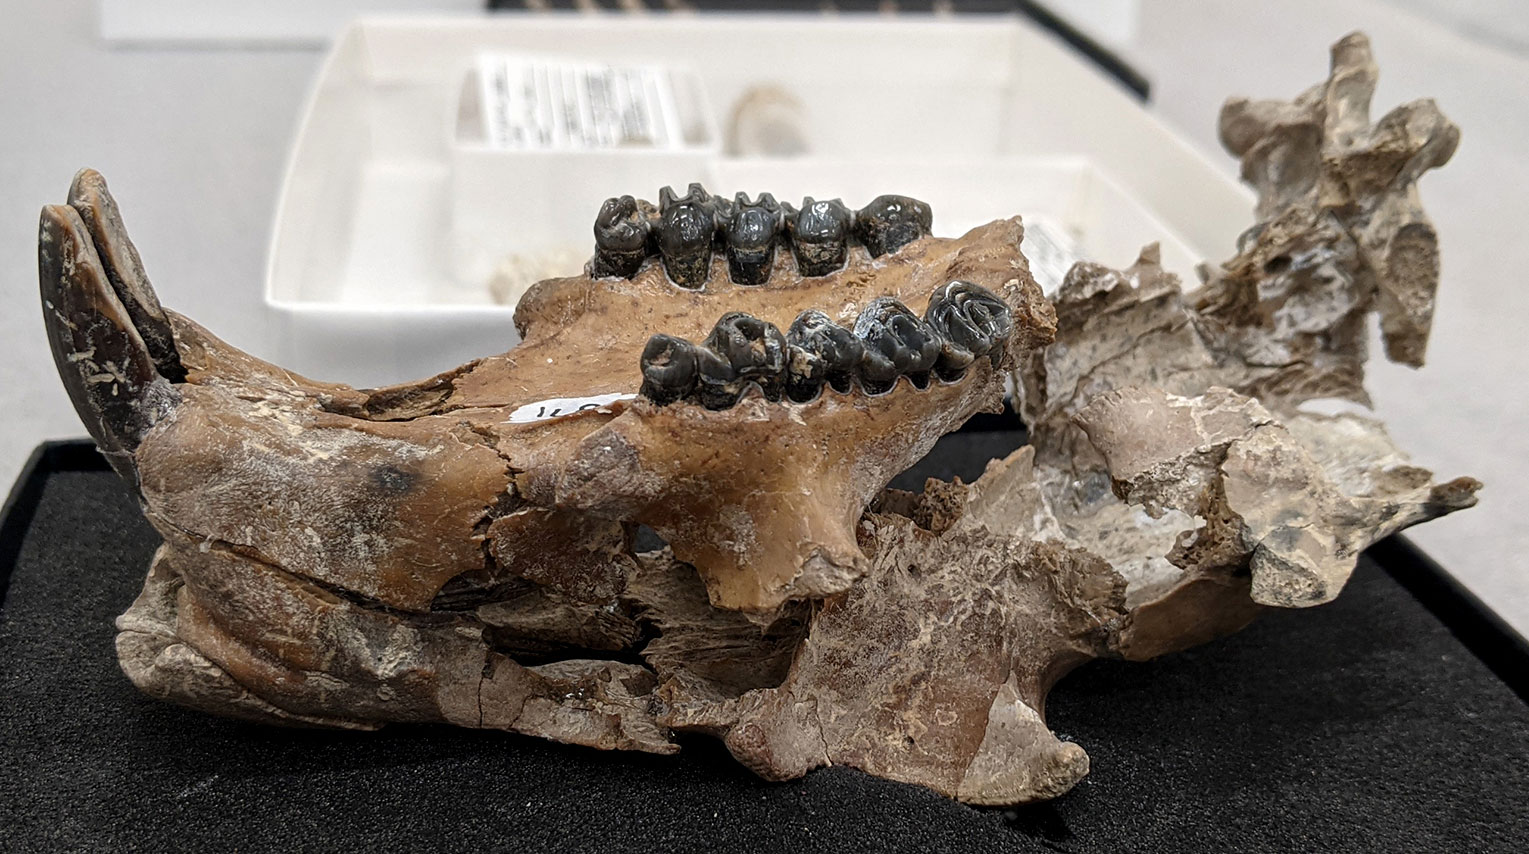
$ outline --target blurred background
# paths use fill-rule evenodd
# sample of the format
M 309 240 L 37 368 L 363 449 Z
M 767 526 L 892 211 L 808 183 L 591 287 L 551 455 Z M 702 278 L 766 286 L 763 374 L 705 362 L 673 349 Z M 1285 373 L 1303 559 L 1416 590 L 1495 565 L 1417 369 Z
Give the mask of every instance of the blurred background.
M 84 435 L 53 370 L 36 298 L 35 239 L 38 206 L 62 200 L 74 171 L 88 165 L 107 176 L 162 301 L 239 347 L 325 379 L 372 384 L 431 372 L 514 343 L 508 312 L 520 280 L 583 261 L 589 220 L 610 186 L 587 187 L 595 201 L 558 196 L 559 180 L 454 183 L 430 167 L 384 165 L 348 181 L 331 164 L 324 123 L 344 109 L 366 110 L 362 123 L 396 122 L 368 150 L 430 146 L 459 115 L 418 100 L 405 67 L 426 75 L 446 73 L 408 38 L 408 24 L 346 30 L 357 13 L 484 15 L 487 4 L 618 24 L 623 17 L 700 16 L 760 3 L 359 0 L 7 0 L 0 16 L 0 488 L 9 484 L 37 442 Z M 1424 201 L 1441 235 L 1445 268 L 1426 369 L 1417 372 L 1373 360 L 1368 385 L 1397 442 L 1442 480 L 1470 474 L 1486 482 L 1479 507 L 1417 528 L 1408 534 L 1521 632 L 1529 632 L 1529 529 L 1521 515 L 1529 500 L 1529 358 L 1528 243 L 1520 238 L 1529 210 L 1523 140 L 1529 132 L 1529 5 L 1513 0 L 1220 0 L 1055 0 L 1051 2 L 821 2 L 777 3 L 817 21 L 830 6 L 834 29 L 821 48 L 828 56 L 895 15 L 939 21 L 1021 13 L 1053 25 L 1025 56 L 943 55 L 961 45 L 941 35 L 897 64 L 858 64 L 855 73 L 876 75 L 979 74 L 994 93 L 1029 85 L 1051 99 L 1024 127 L 1057 128 L 1054 147 L 1088 149 L 1120 180 L 1088 179 L 1071 166 L 1014 172 L 1015 194 L 971 200 L 948 180 L 949 205 L 935 204 L 937 232 L 987 213 L 981 202 L 1052 225 L 1057 251 L 1124 266 L 1153 228 L 1162 227 L 1166 258 L 1229 257 L 1231 236 L 1251 222 L 1251 204 L 1235 189 L 1236 163 L 1216 144 L 1216 112 L 1230 94 L 1286 99 L 1325 78 L 1330 43 L 1355 28 L 1369 33 L 1382 72 L 1373 116 L 1414 97 L 1433 97 L 1464 132 L 1455 160 L 1421 182 Z M 816 143 L 792 129 L 817 113 L 810 80 L 801 92 L 730 92 L 709 124 L 684 140 L 702 152 L 790 154 Z M 569 246 L 526 257 L 464 238 L 396 256 L 409 229 L 448 211 L 464 228 L 481 209 L 531 229 L 567 208 L 580 218 Z M 696 54 L 611 36 L 609 60 L 630 64 L 704 62 L 708 53 L 736 51 L 738 67 L 770 63 L 741 45 L 708 43 L 699 29 Z M 1015 127 L 924 127 L 875 104 L 857 104 L 844 123 L 905 122 L 910 139 L 929 133 L 980 152 Z M 1107 202 L 1115 191 L 1139 204 L 1111 238 L 1078 231 L 1087 217 L 1118 225 Z M 788 160 L 757 169 L 744 160 L 719 175 L 727 190 L 738 180 L 793 174 Z M 364 240 L 378 241 L 377 252 L 350 251 L 340 271 L 317 260 L 335 242 Z M 1046 174 L 1074 180 L 1076 198 L 1053 206 L 1038 194 Z M 1098 46 L 1085 80 L 1061 57 L 1069 41 Z M 393 298 L 442 302 L 444 312 L 386 313 L 375 305 Z M 394 363 L 373 355 L 408 337 L 439 342 Z M 455 128 L 461 162 L 472 167 L 483 147 L 466 125 Z M 325 213 L 334 196 L 371 194 L 344 222 Z M 441 275 L 426 294 L 405 295 L 413 264 Z M 461 324 L 504 332 L 501 347 L 450 332 Z M 361 77 L 379 94 L 358 106 L 345 98 Z M 863 204 L 854 182 L 822 191 Z M 459 40 L 472 19 L 435 31 Z M 1136 101 L 1142 89 L 1152 121 L 1142 125 Z M 656 198 L 656 186 L 621 189 Z

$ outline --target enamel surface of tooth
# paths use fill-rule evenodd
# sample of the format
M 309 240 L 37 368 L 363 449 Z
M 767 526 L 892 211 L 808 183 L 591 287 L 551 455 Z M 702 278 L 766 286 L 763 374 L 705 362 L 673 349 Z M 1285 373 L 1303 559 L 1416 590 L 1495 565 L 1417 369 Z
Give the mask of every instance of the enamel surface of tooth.
M 732 312 L 720 318 L 705 343 L 706 347 L 728 362 L 735 382 L 740 392 L 747 383 L 757 383 L 768 400 L 779 400 L 783 391 L 786 373 L 787 343 L 779 329 L 772 324 L 741 312 Z
M 979 357 L 995 353 L 1013 332 L 1012 311 L 996 294 L 974 283 L 956 280 L 937 290 L 932 297 L 925 314 L 925 321 L 944 341 L 937 367 L 942 377 L 949 378 L 958 374 Z
M 942 346 L 941 337 L 921 319 L 893 297 L 882 297 L 875 300 L 861 312 L 855 323 L 854 334 L 863 341 L 864 351 L 860 364 L 860 377 L 869 392 L 885 391 L 900 376 L 918 377 L 934 367 Z
M 786 394 L 789 399 L 798 403 L 809 402 L 819 395 L 827 379 L 826 365 L 821 356 L 792 344 L 788 348 Z
M 654 334 L 645 347 L 640 360 L 643 382 L 640 393 L 662 406 L 690 395 L 695 387 L 697 376 L 697 358 L 695 345 L 684 339 L 662 334 Z
M 749 285 L 760 285 L 769 279 L 775 254 L 775 242 L 781 222 L 781 210 L 769 194 L 762 194 L 758 202 L 752 204 L 744 193 L 739 193 L 734 204 L 730 206 L 725 233 L 725 244 L 731 280 L 738 284 Z
M 730 408 L 736 404 L 742 392 L 742 384 L 737 381 L 737 375 L 728 359 L 706 346 L 700 346 L 695 351 L 697 370 L 694 395 L 697 402 L 708 409 L 721 410 Z
M 631 196 L 608 199 L 599 210 L 593 230 L 596 244 L 596 252 L 589 271 L 595 277 L 617 276 L 629 279 L 639 270 L 647 254 L 650 228 L 647 218 L 639 208 L 638 202 Z
M 787 332 L 788 343 L 814 357 L 805 361 L 806 365 L 821 364 L 821 377 L 812 376 L 804 370 L 800 377 L 793 371 L 791 381 L 799 387 L 793 392 L 793 399 L 805 400 L 816 394 L 818 388 L 825 380 L 841 392 L 849 388 L 852 375 L 862 358 L 863 344 L 851 330 L 837 324 L 822 310 L 812 309 L 802 313 L 792 323 Z
M 660 220 L 658 227 L 658 247 L 670 280 L 681 287 L 694 290 L 704 286 L 710 271 L 712 243 L 716 225 L 713 207 L 704 192 L 697 194 L 698 185 L 692 185 L 692 192 L 683 198 L 675 200 L 671 189 L 666 187 L 661 191 Z
M 855 233 L 873 258 L 896 251 L 913 241 L 930 234 L 932 226 L 932 210 L 926 203 L 901 195 L 884 195 L 874 199 L 855 215 Z
M 793 250 L 800 273 L 804 276 L 824 276 L 842 268 L 847 261 L 848 244 L 853 224 L 853 213 L 838 199 L 819 201 L 806 197 L 801 208 L 789 221 Z

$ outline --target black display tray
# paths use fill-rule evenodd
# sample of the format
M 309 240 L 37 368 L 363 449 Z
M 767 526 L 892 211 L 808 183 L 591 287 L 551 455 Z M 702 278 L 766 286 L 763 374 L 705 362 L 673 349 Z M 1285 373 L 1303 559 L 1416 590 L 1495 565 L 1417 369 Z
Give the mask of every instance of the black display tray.
M 782 785 L 754 779 L 713 742 L 690 739 L 679 758 L 603 753 L 499 733 L 406 725 L 368 734 L 276 729 L 238 723 L 155 702 L 135 692 L 114 662 L 112 621 L 134 598 L 157 540 L 123 485 L 83 442 L 40 447 L 13 492 L 0 524 L 0 571 L 7 574 L 0 632 L 0 841 L 5 850 L 288 851 L 546 850 L 1268 851 L 1522 851 L 1529 828 L 1529 657 L 1522 640 L 1405 541 L 1393 538 L 1369 551 L 1338 602 L 1306 611 L 1270 613 L 1235 637 L 1146 664 L 1095 661 L 1067 677 L 1052 694 L 1047 716 L 1057 731 L 1088 749 L 1094 771 L 1077 789 L 1055 802 L 1012 810 L 969 808 L 920 789 L 833 767 Z M 987 460 L 1023 441 L 1020 432 L 969 430 L 948 437 L 903 482 L 916 485 L 927 475 L 973 477 Z

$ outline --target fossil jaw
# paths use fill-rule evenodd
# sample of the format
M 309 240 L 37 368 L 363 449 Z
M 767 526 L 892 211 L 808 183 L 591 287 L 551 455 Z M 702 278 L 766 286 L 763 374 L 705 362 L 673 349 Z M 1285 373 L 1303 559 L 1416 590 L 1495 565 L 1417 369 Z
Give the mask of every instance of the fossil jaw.
M 840 593 L 865 569 L 853 532 L 859 513 L 887 482 L 973 413 L 999 406 L 1005 368 L 1025 349 L 1049 340 L 1051 314 L 1018 253 L 1021 225 L 1011 219 L 985 226 L 956 241 L 924 237 L 873 260 L 861 246 L 848 247 L 846 266 L 825 276 L 800 276 L 784 263 L 761 285 L 734 284 L 726 256 L 709 256 L 709 276 L 690 289 L 675 286 L 663 264 L 649 264 L 628 279 L 579 277 L 545 282 L 530 291 L 516 312 L 524 343 L 505 355 L 485 358 L 430 380 L 371 391 L 305 380 L 229 347 L 183 317 L 167 313 L 187 381 L 173 385 L 154 368 L 129 317 L 118 317 L 102 341 L 138 372 L 111 403 L 127 413 L 107 416 L 92 431 L 105 448 L 121 447 L 138 470 L 147 507 L 168 526 L 246 549 L 321 582 L 364 593 L 391 607 L 423 611 L 448 580 L 464 572 L 485 570 L 484 556 L 518 553 L 498 546 L 497 517 L 530 507 L 575 518 L 594 531 L 649 524 L 707 579 L 717 606 L 769 613 L 791 599 Z M 760 391 L 759 375 L 729 376 L 717 413 L 688 403 L 663 408 L 641 398 L 641 355 L 658 332 L 701 340 L 727 311 L 745 313 L 759 328 L 787 328 L 808 308 L 846 326 L 882 305 L 924 307 L 957 278 L 985 288 L 1004 314 L 1002 328 L 987 341 L 992 357 L 937 382 L 905 380 L 873 364 L 874 392 L 829 389 L 805 402 L 783 398 L 783 365 Z M 111 304 L 113 274 L 92 260 L 96 242 L 74 222 L 109 203 L 103 181 L 88 171 L 77 184 L 98 189 L 44 213 L 43 242 L 83 259 L 72 267 L 50 254 L 44 258 L 44 283 L 61 301 L 85 293 Z M 622 548 L 564 546 L 566 562 L 624 577 L 631 561 Z M 617 399 L 567 416 L 522 422 L 511 414 L 541 401 Z M 100 258 L 135 255 L 120 228 L 106 234 Z M 365 527 L 344 543 L 316 542 L 303 531 Z M 282 524 L 252 526 L 245 501 L 258 498 Z M 311 480 L 332 499 L 299 501 L 290 485 Z M 100 421 L 101 406 L 77 395 L 82 416 Z M 174 407 L 141 408 L 145 395 L 180 400 Z M 437 522 L 418 535 L 406 533 L 422 515 Z M 59 365 L 67 379 L 81 373 L 66 353 Z M 67 341 L 63 350 L 83 353 L 88 342 Z M 931 334 L 922 346 L 940 349 L 942 338 Z M 87 377 L 71 389 L 93 389 Z
M 1393 358 L 1420 361 L 1438 275 L 1432 233 L 1415 194 L 1416 173 L 1447 158 L 1457 131 L 1424 101 L 1369 126 L 1367 104 L 1374 73 L 1362 35 L 1336 45 L 1332 79 L 1290 104 L 1228 105 L 1222 132 L 1261 188 L 1260 225 L 1199 293 L 1186 296 L 1149 249 L 1126 271 L 1079 263 L 1067 276 L 1053 311 L 1027 273 L 1018 219 L 994 222 L 953 241 L 928 237 L 928 208 L 903 197 L 882 197 L 856 213 L 836 202 L 719 201 L 696 187 L 655 207 L 623 196 L 600 209 L 588 274 L 538 284 L 516 309 L 523 345 L 421 382 L 367 391 L 300 378 L 230 347 L 157 303 L 100 176 L 81 173 L 66 205 L 45 208 L 38 247 L 45 322 L 61 376 L 84 421 L 164 537 L 140 598 L 118 621 L 121 666 L 150 695 L 268 723 L 359 728 L 416 720 L 505 729 L 595 747 L 673 753 L 677 730 L 717 735 L 748 768 L 778 780 L 833 762 L 921 785 L 974 804 L 1017 804 L 1061 795 L 1087 772 L 1087 754 L 1045 728 L 1045 694 L 1066 671 L 1093 657 L 1149 658 L 1238 630 L 1264 608 L 1313 606 L 1338 594 L 1361 548 L 1391 531 L 1474 504 L 1475 480 L 1435 484 L 1365 418 L 1312 416 L 1299 405 L 1316 395 L 1362 397 L 1363 319 L 1378 310 Z M 996 406 L 1011 369 L 1034 444 L 991 464 L 976 484 L 929 482 L 921 496 L 881 488 L 973 412 Z M 634 555 L 637 524 L 657 528 L 671 548 Z

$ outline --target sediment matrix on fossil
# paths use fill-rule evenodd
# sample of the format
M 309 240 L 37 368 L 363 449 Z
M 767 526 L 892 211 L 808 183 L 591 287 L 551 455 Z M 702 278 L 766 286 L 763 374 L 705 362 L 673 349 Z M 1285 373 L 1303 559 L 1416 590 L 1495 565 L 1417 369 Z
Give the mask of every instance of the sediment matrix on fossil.
M 1310 412 L 1313 398 L 1362 400 L 1363 318 L 1379 312 L 1391 357 L 1420 364 L 1437 280 L 1436 240 L 1417 202 L 1417 175 L 1449 158 L 1457 131 L 1425 101 L 1368 122 L 1375 68 L 1359 35 L 1335 46 L 1332 79 L 1287 104 L 1228 103 L 1222 133 L 1260 193 L 1257 222 L 1234 257 L 1187 295 L 1149 249 L 1125 271 L 1080 263 L 1048 303 L 1027 270 L 1019 218 L 996 221 L 954 239 L 934 237 L 928 205 L 890 194 L 853 210 L 842 202 L 662 192 L 656 205 L 621 196 L 600 207 L 585 274 L 535 285 L 515 311 L 522 344 L 424 381 L 371 390 L 305 379 L 241 352 L 158 303 L 101 176 L 80 172 L 65 204 L 44 209 L 38 248 L 45 320 L 61 376 L 86 425 L 164 538 L 140 597 L 118 621 L 122 668 L 145 692 L 198 708 L 273 723 L 368 728 L 403 720 L 498 728 L 599 747 L 674 752 L 676 731 L 709 732 L 760 775 L 786 779 L 831 762 L 922 785 L 975 804 L 1014 804 L 1063 794 L 1087 772 L 1087 754 L 1047 731 L 1044 695 L 1066 671 L 1094 657 L 1149 658 L 1241 628 L 1262 608 L 1315 605 L 1337 595 L 1363 546 L 1395 529 L 1471 505 L 1478 484 L 1465 478 L 1438 485 L 1401 455 L 1372 419 Z M 968 484 L 931 481 L 918 496 L 885 486 L 975 412 L 998 410 L 1009 378 L 1034 441 Z M 637 554 L 637 526 L 650 525 L 668 545 Z

